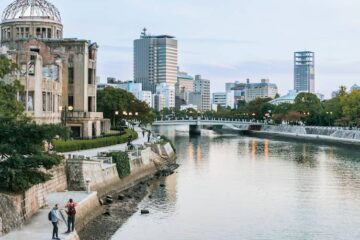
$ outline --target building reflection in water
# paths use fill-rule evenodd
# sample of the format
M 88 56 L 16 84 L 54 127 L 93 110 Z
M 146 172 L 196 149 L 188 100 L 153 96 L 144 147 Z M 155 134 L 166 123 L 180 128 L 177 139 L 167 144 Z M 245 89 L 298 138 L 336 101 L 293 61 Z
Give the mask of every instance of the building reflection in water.
M 257 146 L 257 142 L 254 138 L 251 142 L 251 152 L 252 160 L 256 160 L 256 154 Z
M 267 162 L 268 161 L 269 155 L 269 140 L 266 139 L 264 142 L 264 158 Z

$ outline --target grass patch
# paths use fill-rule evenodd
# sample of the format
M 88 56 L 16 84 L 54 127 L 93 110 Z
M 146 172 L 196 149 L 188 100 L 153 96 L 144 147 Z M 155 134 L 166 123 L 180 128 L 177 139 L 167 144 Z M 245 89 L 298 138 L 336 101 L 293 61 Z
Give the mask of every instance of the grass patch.
M 119 136 L 110 136 L 101 138 L 86 140 L 70 140 L 66 141 L 62 140 L 55 140 L 53 146 L 54 144 L 54 150 L 58 152 L 67 152 L 83 150 L 104 147 L 119 144 L 126 143 L 129 136 L 131 135 L 134 140 L 138 137 L 138 133 L 133 130 L 127 129 L 123 135 Z

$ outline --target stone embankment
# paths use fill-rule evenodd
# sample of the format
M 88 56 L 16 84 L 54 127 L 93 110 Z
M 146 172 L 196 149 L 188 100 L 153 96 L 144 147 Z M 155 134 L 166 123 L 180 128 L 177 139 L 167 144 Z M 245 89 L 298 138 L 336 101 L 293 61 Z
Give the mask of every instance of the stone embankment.
M 349 145 L 360 145 L 360 130 L 350 130 L 341 128 L 329 127 L 316 127 L 298 126 L 280 125 L 276 126 L 272 125 L 263 125 L 260 131 L 250 131 L 249 133 L 253 135 L 261 136 L 265 136 L 284 137 L 292 139 L 299 139 L 319 142 L 322 143 L 337 143 Z
M 28 236 L 36 236 L 37 240 L 48 239 L 51 232 L 51 225 L 47 219 L 47 213 L 56 202 L 63 206 L 70 197 L 80 195 L 76 200 L 80 202 L 77 212 L 77 220 L 76 229 L 78 233 L 88 225 L 88 223 L 102 215 L 104 210 L 99 199 L 109 194 L 116 197 L 116 193 L 129 190 L 129 194 L 125 192 L 129 197 L 128 205 L 126 214 L 121 217 L 124 219 L 132 214 L 138 201 L 145 195 L 146 189 L 144 186 L 144 181 L 153 178 L 156 173 L 173 167 L 175 158 L 175 153 L 170 144 L 148 144 L 144 149 L 129 153 L 131 173 L 124 178 L 120 178 L 117 172 L 116 165 L 107 159 L 82 156 L 72 156 L 62 165 L 56 168 L 51 171 L 53 178 L 49 181 L 43 184 L 36 185 L 24 193 L 20 194 L 0 194 L 0 240 L 15 239 L 29 239 Z M 62 239 L 71 240 L 76 240 L 80 239 L 77 233 L 69 235 L 64 235 Z M 137 185 L 143 182 L 142 189 L 128 190 Z M 25 227 L 22 227 L 25 222 Z M 12 230 L 20 229 L 16 231 Z

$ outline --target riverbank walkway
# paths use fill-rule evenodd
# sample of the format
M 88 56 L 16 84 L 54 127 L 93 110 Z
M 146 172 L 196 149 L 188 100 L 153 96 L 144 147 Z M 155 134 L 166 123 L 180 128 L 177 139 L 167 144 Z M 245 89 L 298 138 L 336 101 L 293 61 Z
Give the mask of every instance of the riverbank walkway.
M 84 200 L 90 195 L 85 192 L 55 192 L 57 193 L 52 193 L 47 196 L 47 207 L 40 209 L 30 220 L 29 218 L 27 222 L 21 229 L 13 231 L 10 233 L 0 238 L 0 240 L 28 240 L 32 239 L 41 240 L 46 240 L 51 239 L 52 233 L 52 225 L 48 218 L 48 214 L 55 204 L 59 204 L 59 209 L 62 209 L 70 198 L 73 198 L 76 202 L 80 203 Z M 123 144 L 120 144 L 106 147 L 84 150 L 64 153 L 64 155 L 81 155 L 89 157 L 97 156 L 98 153 L 112 151 L 125 151 L 127 146 L 127 142 Z M 59 236 L 61 240 L 75 240 L 79 239 L 79 238 L 76 232 L 69 234 L 64 234 L 67 230 L 66 223 L 63 222 L 59 224 Z M 135 130 L 138 134 L 138 138 L 131 143 L 134 145 L 143 145 L 148 139 L 147 132 L 143 138 L 142 128 L 136 127 L 135 126 Z
M 117 151 L 125 151 L 127 147 L 127 143 L 123 143 L 123 144 L 114 145 L 105 147 L 91 149 L 85 150 L 76 151 L 63 153 L 65 156 L 72 155 L 79 155 L 89 157 L 93 157 L 99 155 L 97 154 L 102 152 Z M 132 142 L 133 145 L 142 145 L 147 142 L 148 139 L 147 132 L 143 138 L 142 129 L 138 127 L 134 127 L 136 128 L 134 129 L 138 134 L 138 138 L 133 141 Z
M 59 209 L 63 209 L 70 198 L 73 198 L 77 203 L 81 204 L 81 202 L 87 198 L 90 194 L 83 192 L 59 192 L 57 193 L 52 193 L 47 196 L 47 202 L 48 206 L 42 209 L 37 213 L 20 229 L 12 232 L 0 238 L 0 240 L 47 240 L 51 239 L 53 227 L 51 222 L 48 219 L 48 214 L 56 203 L 59 204 Z M 59 225 L 59 238 L 62 240 L 72 240 L 79 239 L 76 232 L 68 234 L 63 234 L 67 231 L 67 227 L 65 222 L 61 222 Z

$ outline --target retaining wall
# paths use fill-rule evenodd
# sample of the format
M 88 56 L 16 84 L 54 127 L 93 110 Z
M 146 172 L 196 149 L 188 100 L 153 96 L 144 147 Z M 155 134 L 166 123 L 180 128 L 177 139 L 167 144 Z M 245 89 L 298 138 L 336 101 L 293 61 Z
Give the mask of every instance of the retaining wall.
M 29 219 L 41 208 L 47 205 L 46 197 L 48 193 L 54 192 L 63 191 L 67 189 L 67 185 L 65 169 L 65 165 L 60 165 L 47 172 L 53 175 L 52 179 L 46 182 L 41 184 L 35 185 L 25 192 L 20 194 L 0 194 L 0 223 L 0 234 L 7 233 L 11 230 L 20 227 L 25 221 Z

